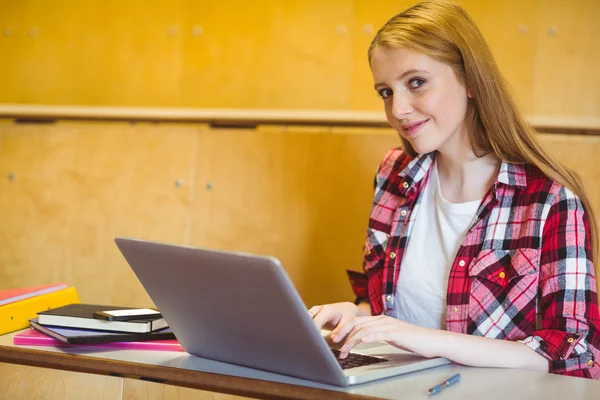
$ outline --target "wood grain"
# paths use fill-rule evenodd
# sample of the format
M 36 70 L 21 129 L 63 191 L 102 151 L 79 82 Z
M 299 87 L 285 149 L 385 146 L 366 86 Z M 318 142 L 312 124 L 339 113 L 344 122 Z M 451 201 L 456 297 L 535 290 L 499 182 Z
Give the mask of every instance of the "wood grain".
M 0 219 L 3 223 L 0 229 L 0 285 L 4 287 L 36 285 L 64 281 L 78 288 L 82 302 L 139 306 L 152 304 L 113 242 L 116 236 L 151 237 L 160 240 L 177 243 L 185 243 L 190 201 L 190 185 L 196 137 L 194 129 L 170 127 L 130 126 L 126 124 L 68 125 L 53 126 L 23 125 L 0 127 L 2 154 L 0 158 Z M 6 179 L 11 173 L 14 179 Z M 180 179 L 181 187 L 175 185 Z
M 600 25 L 597 17 L 600 12 L 600 2 L 585 0 L 564 1 L 560 0 L 538 1 L 537 19 L 538 29 L 536 33 L 536 43 L 533 86 L 531 92 L 534 98 L 534 109 L 530 110 L 533 114 L 580 116 L 600 115 L 600 76 L 594 72 L 600 70 L 600 60 L 599 43 L 596 39 L 600 34 Z
M 307 305 L 353 299 L 345 273 L 346 269 L 360 270 L 362 266 L 362 245 L 372 196 L 374 172 L 386 149 L 399 143 L 396 135 L 390 132 L 381 134 L 371 131 L 359 133 L 324 133 L 322 129 L 297 128 L 286 132 L 235 130 L 204 131 L 200 134 L 196 175 L 196 187 L 190 243 L 221 249 L 233 249 L 279 257 Z
M 226 394 L 209 392 L 196 389 L 175 386 L 133 379 L 125 379 L 124 382 L 122 399 L 125 400 L 212 400 L 243 400 L 252 398 Z
M 113 400 L 122 399 L 123 382 L 122 378 L 90 374 L 20 365 L 10 364 L 0 362 L 0 400 L 9 400 L 41 399 L 54 400 L 77 400 L 82 399 Z

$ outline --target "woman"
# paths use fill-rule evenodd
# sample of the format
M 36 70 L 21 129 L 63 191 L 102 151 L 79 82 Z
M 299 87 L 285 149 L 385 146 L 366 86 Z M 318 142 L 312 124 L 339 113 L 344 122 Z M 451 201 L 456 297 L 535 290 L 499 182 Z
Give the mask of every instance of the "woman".
M 369 59 L 377 93 L 382 97 L 388 122 L 400 133 L 404 149 L 392 149 L 385 157 L 376 175 L 374 199 L 365 248 L 366 283 L 355 282 L 355 292 L 365 294 L 355 302 L 316 306 L 308 310 L 318 327 L 333 326 L 331 340 L 342 343 L 342 358 L 359 342 L 383 341 L 427 357 L 442 356 L 460 364 L 484 367 L 523 368 L 597 379 L 600 375 L 600 327 L 591 242 L 598 237 L 588 199 L 578 181 L 539 146 L 530 127 L 518 111 L 497 68 L 485 40 L 467 13 L 460 6 L 438 1 L 425 1 L 392 18 L 377 34 L 369 49 Z

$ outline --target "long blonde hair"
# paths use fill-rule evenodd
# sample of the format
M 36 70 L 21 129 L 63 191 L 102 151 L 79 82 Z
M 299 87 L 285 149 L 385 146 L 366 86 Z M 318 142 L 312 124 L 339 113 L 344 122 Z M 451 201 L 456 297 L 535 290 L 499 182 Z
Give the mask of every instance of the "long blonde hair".
M 401 48 L 427 55 L 452 67 L 460 81 L 471 91 L 474 99 L 469 99 L 466 120 L 469 127 L 470 143 L 476 155 L 481 156 L 492 152 L 505 161 L 517 164 L 529 163 L 541 170 L 545 175 L 568 188 L 579 197 L 588 216 L 592 235 L 591 239 L 593 260 L 597 260 L 598 244 L 598 231 L 590 203 L 578 178 L 570 171 L 551 157 L 540 145 L 534 137 L 535 131 L 519 111 L 509 89 L 494 60 L 491 52 L 483 36 L 472 19 L 464 9 L 458 5 L 444 1 L 428 0 L 420 3 L 393 17 L 378 31 L 369 48 L 368 56 L 370 62 L 375 47 L 380 45 L 395 48 Z M 408 141 L 402 138 L 405 149 L 415 157 L 416 153 Z

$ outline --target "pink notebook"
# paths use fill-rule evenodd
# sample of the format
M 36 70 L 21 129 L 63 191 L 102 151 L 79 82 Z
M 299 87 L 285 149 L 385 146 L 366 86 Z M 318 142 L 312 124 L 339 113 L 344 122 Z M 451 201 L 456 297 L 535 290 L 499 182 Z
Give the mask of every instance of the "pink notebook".
M 88 348 L 107 348 L 116 349 L 139 350 L 177 351 L 185 351 L 181 346 L 177 340 L 163 340 L 153 341 L 131 342 L 117 342 L 97 344 L 85 345 L 80 344 L 74 345 L 65 343 L 39 332 L 32 328 L 30 328 L 14 336 L 14 345 L 41 346 L 67 347 Z

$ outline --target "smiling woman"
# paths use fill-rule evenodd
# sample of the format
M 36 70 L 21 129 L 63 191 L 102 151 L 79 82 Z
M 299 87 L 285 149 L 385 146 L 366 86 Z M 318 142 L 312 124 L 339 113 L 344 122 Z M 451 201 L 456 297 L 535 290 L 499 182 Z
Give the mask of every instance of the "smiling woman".
M 483 37 L 469 15 L 458 5 L 436 0 L 419 3 L 388 21 L 376 35 L 369 49 L 369 59 L 376 90 L 382 98 L 388 122 L 399 134 L 405 147 L 388 151 L 375 178 L 375 192 L 366 241 L 364 268 L 367 280 L 355 279 L 355 293 L 367 294 L 355 303 L 339 303 L 316 306 L 309 310 L 317 326 L 333 325 L 332 340 L 342 343 L 342 358 L 358 343 L 381 340 L 427 357 L 441 356 L 465 365 L 533 369 L 596 379 L 600 377 L 600 323 L 592 254 L 597 234 L 589 201 L 577 179 L 543 150 L 512 98 Z
M 371 55 L 371 66 L 377 92 L 382 97 L 387 118 L 390 123 L 404 138 L 410 142 L 416 152 L 420 154 L 428 153 L 437 149 L 444 144 L 451 143 L 467 135 L 467 127 L 465 123 L 468 95 L 466 86 L 460 81 L 451 67 L 424 54 L 403 49 L 384 46 L 376 46 Z

